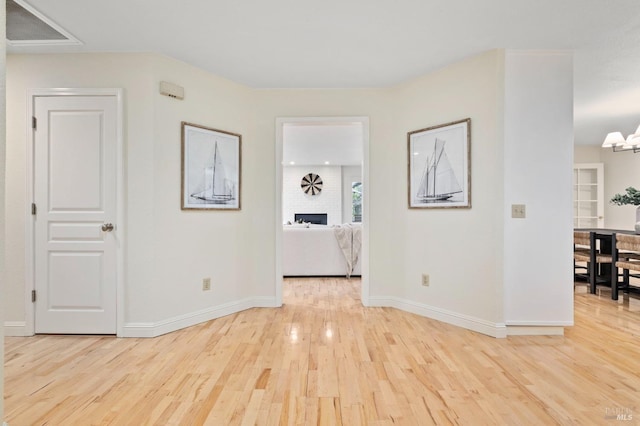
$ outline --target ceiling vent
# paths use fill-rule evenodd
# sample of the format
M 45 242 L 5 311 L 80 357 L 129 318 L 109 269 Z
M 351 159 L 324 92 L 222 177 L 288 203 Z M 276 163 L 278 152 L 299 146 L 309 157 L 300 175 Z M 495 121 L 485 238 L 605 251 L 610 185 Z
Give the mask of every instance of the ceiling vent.
M 26 3 L 22 0 L 6 0 L 6 33 L 7 43 L 12 46 L 31 46 L 54 45 L 77 45 L 82 44 L 81 42 Z

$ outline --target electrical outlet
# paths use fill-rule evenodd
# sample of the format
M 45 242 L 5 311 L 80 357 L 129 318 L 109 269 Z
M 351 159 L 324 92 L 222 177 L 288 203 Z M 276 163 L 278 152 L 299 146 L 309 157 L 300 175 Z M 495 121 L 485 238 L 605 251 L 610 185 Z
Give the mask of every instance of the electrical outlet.
M 211 288 L 211 279 L 209 278 L 204 278 L 202 282 L 202 290 L 205 291 L 209 291 Z
M 422 286 L 429 286 L 429 275 L 427 274 L 422 274 Z
M 512 204 L 512 218 L 525 218 L 526 216 L 526 206 L 523 204 Z

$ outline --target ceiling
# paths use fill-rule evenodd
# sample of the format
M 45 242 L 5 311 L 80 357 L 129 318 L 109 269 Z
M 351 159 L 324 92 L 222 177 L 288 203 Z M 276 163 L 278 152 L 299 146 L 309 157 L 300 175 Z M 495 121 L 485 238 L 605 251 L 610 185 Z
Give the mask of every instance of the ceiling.
M 286 123 L 283 128 L 283 166 L 296 166 L 319 165 L 341 166 L 345 165 L 360 166 L 363 160 L 363 132 L 361 123 L 330 123 L 314 125 L 306 123 Z
M 520 0 L 402 0 L 394 2 L 379 0 L 326 0 L 319 2 L 304 0 L 237 1 L 193 0 L 185 1 L 163 0 L 27 0 L 28 4 L 80 41 L 82 45 L 8 46 L 9 53 L 74 52 L 155 52 L 167 55 L 207 70 L 215 74 L 254 88 L 319 88 L 390 87 L 438 69 L 458 60 L 495 48 L 572 50 L 575 54 L 575 135 L 577 144 L 600 144 L 607 132 L 616 130 L 631 134 L 640 122 L 640 3 L 636 0 L 542 0 L 525 2 Z

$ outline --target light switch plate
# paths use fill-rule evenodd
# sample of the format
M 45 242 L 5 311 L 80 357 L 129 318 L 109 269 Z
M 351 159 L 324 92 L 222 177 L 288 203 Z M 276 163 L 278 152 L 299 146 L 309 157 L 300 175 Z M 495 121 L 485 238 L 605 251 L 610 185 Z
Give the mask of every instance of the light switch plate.
M 512 210 L 511 208 L 512 214 L 512 218 L 525 218 L 526 216 L 526 206 L 523 204 L 512 204 Z
M 422 276 L 422 286 L 429 286 L 430 282 L 430 278 L 428 274 L 423 273 Z
M 202 284 L 202 289 L 203 291 L 207 291 L 211 290 L 211 278 L 204 278 Z

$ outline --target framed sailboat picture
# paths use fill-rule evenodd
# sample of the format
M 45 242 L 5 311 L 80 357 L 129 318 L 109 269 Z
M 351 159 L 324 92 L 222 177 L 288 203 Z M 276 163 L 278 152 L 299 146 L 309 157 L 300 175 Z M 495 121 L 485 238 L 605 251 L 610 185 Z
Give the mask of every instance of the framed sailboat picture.
M 182 210 L 195 209 L 224 210 L 240 210 L 241 170 L 241 135 L 185 122 L 182 122 L 182 173 L 181 206 Z
M 408 200 L 409 208 L 471 208 L 470 118 L 414 131 L 408 133 Z

